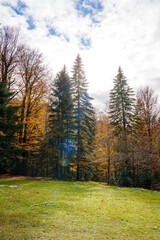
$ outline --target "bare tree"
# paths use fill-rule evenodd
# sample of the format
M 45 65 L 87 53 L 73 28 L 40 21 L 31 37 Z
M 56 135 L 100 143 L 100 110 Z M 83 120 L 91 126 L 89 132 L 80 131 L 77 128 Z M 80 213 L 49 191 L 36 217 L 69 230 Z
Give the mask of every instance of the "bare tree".
M 11 159 L 15 162 L 17 158 L 17 155 L 19 155 L 19 151 L 17 147 L 17 133 L 19 130 L 19 125 L 17 125 L 18 119 L 18 107 L 14 105 L 12 100 L 15 95 L 14 88 L 14 84 L 15 80 L 13 76 L 17 67 L 18 61 L 18 54 L 20 50 L 19 37 L 19 32 L 16 28 L 4 27 L 0 29 L 0 164 L 2 169 L 1 172 L 7 171 L 9 167 Z
M 155 94 L 154 90 L 147 86 L 148 87 L 142 88 L 138 91 L 137 98 L 137 117 L 138 123 L 136 129 L 135 141 L 136 141 L 135 153 L 135 157 L 137 160 L 137 175 L 138 177 L 141 173 L 146 179 L 150 179 L 146 174 L 149 174 L 148 176 L 153 176 L 157 170 L 159 165 L 160 165 L 159 159 L 158 146 L 158 128 L 159 130 L 158 123 L 159 115 L 160 111 L 158 102 L 158 98 Z M 148 180 L 147 187 L 152 184 L 151 181 L 152 180 Z
M 19 53 L 22 47 L 19 40 L 19 29 L 10 27 L 2 27 L 0 30 L 0 77 L 1 81 L 3 81 L 9 89 L 12 87 L 15 81 L 15 79 L 13 76 L 14 73 L 19 61 L 18 58 Z
M 140 118 L 143 122 L 147 134 L 152 140 L 152 136 L 154 132 L 154 129 L 157 127 L 158 119 L 160 111 L 158 104 L 158 96 L 155 95 L 154 90 L 147 86 L 148 87 L 142 88 L 138 91 L 137 98 L 139 99 L 137 100 L 139 111 Z

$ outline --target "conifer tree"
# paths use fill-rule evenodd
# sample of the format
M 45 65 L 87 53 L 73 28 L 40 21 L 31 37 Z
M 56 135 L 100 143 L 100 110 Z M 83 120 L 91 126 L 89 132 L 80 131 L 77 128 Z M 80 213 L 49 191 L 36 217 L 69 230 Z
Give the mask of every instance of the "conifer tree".
M 128 132 L 130 132 L 132 124 L 134 120 L 134 102 L 135 102 L 133 90 L 128 86 L 126 77 L 125 77 L 121 68 L 119 67 L 117 76 L 115 77 L 114 82 L 114 86 L 112 90 L 110 92 L 110 101 L 109 105 L 110 111 L 109 113 L 111 122 L 112 124 L 115 128 L 115 133 L 118 134 L 122 132 L 126 134 Z
M 121 68 L 119 67 L 117 76 L 115 77 L 114 82 L 114 86 L 110 93 L 110 99 L 109 106 L 110 110 L 109 115 L 111 123 L 113 126 L 115 130 L 114 131 L 115 135 L 118 135 L 117 139 L 117 143 L 115 147 L 116 152 L 117 152 L 119 157 L 118 159 L 117 166 L 119 166 L 118 173 L 118 181 L 120 185 L 131 186 L 132 182 L 131 161 L 130 147 L 129 146 L 128 135 L 131 131 L 134 120 L 134 101 L 135 103 L 133 90 L 128 86 L 126 77 L 125 77 Z
M 77 57 L 74 63 L 73 70 L 72 82 L 73 84 L 73 99 L 74 105 L 75 127 L 75 139 L 77 147 L 76 158 L 75 156 L 77 167 L 77 180 L 84 179 L 89 179 L 91 175 L 92 164 L 91 157 L 93 146 L 92 144 L 95 133 L 94 111 L 93 107 L 91 103 L 92 98 L 88 95 L 87 91 L 88 85 L 83 68 L 82 60 L 81 59 L 79 55 L 77 55 Z
M 10 100 L 14 94 L 14 92 L 9 91 L 4 81 L 0 80 L 0 173 L 4 173 L 9 169 L 10 165 L 14 166 L 14 162 L 13 162 L 16 158 L 17 153 L 18 155 L 18 149 L 16 146 L 17 139 L 16 134 L 19 130 L 19 125 L 17 124 L 18 120 L 17 112 L 19 108 L 20 107 L 10 105 Z
M 72 158 L 72 153 L 74 153 L 73 129 L 73 105 L 71 91 L 71 82 L 64 66 L 63 70 L 58 73 L 54 81 L 54 85 L 52 89 L 51 96 L 51 101 L 50 105 L 51 105 L 50 115 L 49 119 L 51 132 L 50 133 L 50 142 L 52 146 L 54 159 L 54 176 L 57 178 L 61 178 L 68 177 L 65 175 L 69 174 L 69 165 Z

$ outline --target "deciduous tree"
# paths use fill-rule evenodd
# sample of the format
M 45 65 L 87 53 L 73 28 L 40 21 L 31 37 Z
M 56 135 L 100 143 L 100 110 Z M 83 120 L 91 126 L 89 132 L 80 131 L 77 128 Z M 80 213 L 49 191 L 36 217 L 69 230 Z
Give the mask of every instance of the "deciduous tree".
M 16 145 L 16 134 L 19 129 L 17 112 L 19 107 L 13 105 L 12 99 L 15 95 L 15 91 L 13 91 L 13 86 L 14 80 L 13 76 L 15 72 L 17 65 L 18 58 L 18 54 L 21 48 L 18 42 L 18 37 L 19 33 L 17 29 L 6 27 L 0 28 L 0 173 L 8 170 L 11 164 L 14 166 L 14 162 L 18 153 L 18 149 Z
M 25 149 L 23 156 L 23 160 L 21 166 L 21 174 L 25 175 L 27 172 L 27 162 L 31 157 L 32 153 L 36 152 L 35 150 L 38 143 L 38 139 L 41 135 L 44 121 L 39 121 L 39 117 L 43 111 L 43 107 L 45 107 L 45 101 L 47 90 L 48 71 L 44 63 L 43 56 L 37 50 L 33 50 L 26 46 L 22 50 L 19 56 L 20 61 L 18 65 L 19 83 L 19 99 L 21 104 L 20 115 L 20 122 L 22 126 L 19 132 L 19 141 L 20 145 L 24 147 Z

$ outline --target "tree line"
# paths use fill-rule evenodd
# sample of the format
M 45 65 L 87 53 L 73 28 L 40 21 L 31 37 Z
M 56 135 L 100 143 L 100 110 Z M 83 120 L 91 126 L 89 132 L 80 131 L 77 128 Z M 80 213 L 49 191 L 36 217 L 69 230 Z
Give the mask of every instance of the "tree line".
M 160 125 L 158 99 L 153 90 L 149 87 L 141 88 L 135 97 L 134 91 L 129 86 L 126 78 L 120 66 L 118 72 L 114 80 L 114 86 L 110 93 L 110 97 L 108 110 L 104 113 L 100 113 L 96 112 L 92 104 L 92 99 L 88 93 L 88 83 L 85 75 L 84 68 L 80 55 L 78 54 L 73 64 L 72 73 L 70 77 L 68 73 L 65 65 L 59 73 L 53 78 L 44 60 L 43 56 L 39 51 L 32 48 L 21 40 L 20 33 L 17 29 L 9 27 L 2 27 L 0 30 L 0 174 L 7 174 L 49 177 L 54 179 L 103 181 L 114 185 L 153 188 L 159 189 L 160 179 Z

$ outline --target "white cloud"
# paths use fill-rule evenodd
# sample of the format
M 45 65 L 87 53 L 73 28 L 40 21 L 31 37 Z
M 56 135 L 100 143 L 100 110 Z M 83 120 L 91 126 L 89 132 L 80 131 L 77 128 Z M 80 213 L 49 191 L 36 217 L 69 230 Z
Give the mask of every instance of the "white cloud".
M 96 106 L 102 107 L 107 97 L 104 97 L 113 86 L 113 79 L 117 72 L 119 66 L 121 66 L 128 80 L 130 86 L 135 89 L 141 86 L 149 85 L 157 91 L 160 90 L 160 43 L 159 39 L 160 35 L 159 31 L 160 17 L 160 0 L 129 0 L 123 0 L 119 1 L 113 0 L 105 0 L 101 1 L 104 9 L 96 10 L 91 6 L 90 1 L 85 0 L 82 7 L 92 11 L 93 15 L 85 12 L 78 11 L 75 7 L 79 0 L 38 0 L 20 0 L 27 6 L 21 10 L 21 15 L 18 15 L 10 6 L 16 8 L 18 1 L 14 0 L 0 0 L 0 21 L 2 24 L 15 25 L 20 25 L 23 31 L 29 40 L 31 45 L 40 49 L 47 58 L 50 66 L 55 74 L 62 68 L 63 64 L 67 65 L 70 72 L 75 58 L 78 52 L 82 57 L 87 78 L 90 84 L 90 93 L 98 99 L 94 101 Z M 35 29 L 27 30 L 29 17 L 32 18 Z M 58 36 L 49 35 L 49 29 L 54 29 Z M 89 46 L 82 46 L 82 39 L 89 43 L 92 44 Z M 99 0 L 91 1 L 98 6 Z M 103 99 L 103 104 L 98 101 Z
M 0 4 L 9 5 L 14 6 L 12 7 L 16 7 L 18 0 L 0 0 Z

